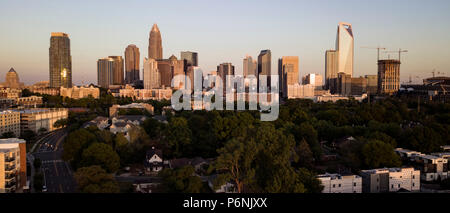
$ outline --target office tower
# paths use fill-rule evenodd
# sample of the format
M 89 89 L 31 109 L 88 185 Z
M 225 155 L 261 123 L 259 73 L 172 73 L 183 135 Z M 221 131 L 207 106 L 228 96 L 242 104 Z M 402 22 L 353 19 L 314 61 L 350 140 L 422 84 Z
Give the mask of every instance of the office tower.
M 256 77 L 258 76 L 257 69 L 257 62 L 250 56 L 246 56 L 243 60 L 243 76 L 246 77 L 252 75 Z
M 229 82 L 225 81 L 227 80 L 227 76 L 234 76 L 235 74 L 235 67 L 231 64 L 233 63 L 223 63 L 218 66 L 217 67 L 217 75 L 220 76 L 221 79 L 222 77 L 223 85 L 222 84 L 224 92 L 225 94 L 227 87 L 231 87 L 231 83 L 230 85 Z
M 21 190 L 27 183 L 27 174 L 26 145 L 26 141 L 22 139 L 12 138 L 6 139 L 0 139 L 0 193 L 12 193 Z
M 151 30 L 149 39 L 148 56 L 149 60 L 151 58 L 157 60 L 159 60 L 163 58 L 162 41 L 161 34 L 157 24 L 154 24 Z
M 377 75 L 365 75 L 366 83 L 366 90 L 368 94 L 376 94 L 378 89 L 378 80 Z
M 400 87 L 400 64 L 401 64 L 399 60 L 379 60 L 378 63 L 378 93 L 381 94 L 392 94 L 398 91 Z
M 162 86 L 160 85 L 161 79 L 160 74 L 158 70 L 158 63 L 157 61 L 153 59 L 149 59 L 145 58 L 144 61 L 143 82 L 144 80 L 144 89 L 152 89 L 159 88 Z
M 72 63 L 71 65 L 72 60 L 70 52 L 70 40 L 68 34 L 62 33 L 51 33 L 49 53 L 49 67 L 50 83 L 50 87 L 54 88 L 65 87 L 67 88 L 72 87 Z
M 185 51 L 181 52 L 181 60 L 185 61 L 186 66 L 198 66 L 198 53 L 196 52 Z
M 356 95 L 358 96 L 367 93 L 367 80 L 366 78 L 361 76 L 362 77 L 355 78 L 351 78 L 351 95 Z
M 3 85 L 3 87 L 14 89 L 20 89 L 24 87 L 24 83 L 21 83 L 18 75 L 16 71 L 12 68 L 7 72 L 6 76 L 5 81 L 4 83 L 0 84 L 0 86 Z
M 351 94 L 351 82 L 352 78 L 351 75 L 344 73 L 338 73 L 337 82 L 337 93 L 344 96 L 350 96 Z
M 98 85 L 101 87 L 105 88 L 109 88 L 109 86 L 114 84 L 113 81 L 113 74 L 115 69 L 114 66 L 115 66 L 114 59 L 110 58 L 102 58 L 97 61 L 97 69 Z
M 259 86 L 261 82 L 262 78 L 259 77 L 266 76 L 267 82 L 267 91 L 265 92 L 269 92 L 270 91 L 271 81 L 271 56 L 271 51 L 269 50 L 262 50 L 259 55 L 258 58 L 258 92 L 259 90 Z
M 114 63 L 113 80 L 113 84 L 116 85 L 123 85 L 124 83 L 124 61 L 122 57 L 123 56 L 109 56 L 109 58 L 113 59 Z
M 325 89 L 332 91 L 336 91 L 335 79 L 337 78 L 338 60 L 338 52 L 335 50 L 327 50 L 325 56 Z
M 136 45 L 132 44 L 128 45 L 125 51 L 125 80 L 126 84 L 130 84 L 135 83 L 135 82 L 140 80 L 139 71 L 140 73 L 140 54 L 139 49 Z
M 337 72 L 340 73 L 344 73 L 353 76 L 353 67 L 354 61 L 353 63 L 354 53 L 354 37 L 352 29 L 352 25 L 348 23 L 340 22 L 338 28 L 336 44 L 336 49 L 338 53 L 338 68 Z
M 299 83 L 299 61 L 298 56 L 284 56 L 278 60 L 278 65 L 279 85 L 280 91 L 283 95 L 283 97 L 287 97 L 288 87 L 289 85 L 293 85 L 297 83 Z
M 304 78 L 304 82 L 302 83 L 306 85 L 308 84 L 312 85 L 317 89 L 322 89 L 323 85 L 323 76 L 319 74 L 311 73 L 309 74 L 307 74 Z
M 163 60 L 157 60 L 157 64 L 158 70 L 160 74 L 160 82 L 161 86 L 166 87 L 171 87 L 171 83 L 173 76 L 173 71 L 170 59 L 165 59 Z
M 185 63 L 186 61 L 182 59 L 183 60 L 178 60 L 176 56 L 174 55 L 172 55 L 169 59 L 173 75 L 173 77 L 179 75 L 184 75 L 185 73 Z

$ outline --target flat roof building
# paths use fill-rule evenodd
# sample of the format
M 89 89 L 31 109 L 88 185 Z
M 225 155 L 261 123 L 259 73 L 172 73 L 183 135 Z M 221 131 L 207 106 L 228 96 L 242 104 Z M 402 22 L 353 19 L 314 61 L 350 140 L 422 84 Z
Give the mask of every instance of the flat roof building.
M 21 139 L 13 138 L 6 139 L 0 139 L 0 193 L 10 193 L 20 191 L 27 183 L 26 153 L 26 141 Z

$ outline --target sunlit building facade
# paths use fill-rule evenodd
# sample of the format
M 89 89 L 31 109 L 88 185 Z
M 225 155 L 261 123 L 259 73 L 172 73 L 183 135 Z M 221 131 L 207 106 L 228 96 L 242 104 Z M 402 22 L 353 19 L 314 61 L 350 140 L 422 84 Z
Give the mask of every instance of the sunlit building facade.
M 72 60 L 70 50 L 70 40 L 68 34 L 56 32 L 51 34 L 50 42 L 49 55 L 49 67 L 50 83 L 50 87 L 55 88 L 64 87 L 69 88 L 67 87 L 72 87 Z
M 140 69 L 140 54 L 139 49 L 136 45 L 132 44 L 128 45 L 125 51 L 125 82 L 128 84 L 136 83 L 135 82 L 140 80 L 140 75 L 139 77 Z
M 343 22 L 340 22 L 338 28 L 336 46 L 336 48 L 338 56 L 338 68 L 337 72 L 340 73 L 344 73 L 348 75 L 353 76 L 354 53 L 354 37 L 351 24 Z

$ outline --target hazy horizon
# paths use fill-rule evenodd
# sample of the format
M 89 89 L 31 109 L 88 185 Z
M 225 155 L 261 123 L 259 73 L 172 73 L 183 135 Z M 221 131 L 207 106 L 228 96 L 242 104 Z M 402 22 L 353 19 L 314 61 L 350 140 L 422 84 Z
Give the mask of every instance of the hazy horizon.
M 394 52 L 400 48 L 410 51 L 402 55 L 401 82 L 408 81 L 411 74 L 414 82 L 419 82 L 422 78 L 431 77 L 433 69 L 448 76 L 450 63 L 450 23 L 450 1 L 444 0 L 421 1 L 417 0 L 377 1 L 356 0 L 338 1 L 330 0 L 308 1 L 254 1 L 210 1 L 204 0 L 182 1 L 173 1 L 169 4 L 163 1 L 50 1 L 2 0 L 0 4 L 0 26 L 2 30 L 0 34 L 0 82 L 4 81 L 6 73 L 12 66 L 18 73 L 21 81 L 28 85 L 39 81 L 48 81 L 49 75 L 48 51 L 51 32 L 68 32 L 71 42 L 72 68 L 73 83 L 77 85 L 97 82 L 97 59 L 113 55 L 124 55 L 125 48 L 130 44 L 139 46 L 141 57 L 141 79 L 142 77 L 143 58 L 147 56 L 149 32 L 153 24 L 157 23 L 162 35 L 163 53 L 164 59 L 174 55 L 179 59 L 181 51 L 198 51 L 199 65 L 205 72 L 215 70 L 217 65 L 230 61 L 238 70 L 242 70 L 242 60 L 247 54 L 256 59 L 261 50 L 270 49 L 272 53 L 272 72 L 278 69 L 278 59 L 282 56 L 299 56 L 299 66 L 300 76 L 310 73 L 324 74 L 325 51 L 335 48 L 337 26 L 340 21 L 352 23 L 355 41 L 354 76 L 376 74 L 376 50 L 360 48 L 364 46 L 383 46 Z M 391 59 L 397 59 L 398 53 L 389 53 Z M 389 54 L 382 54 L 382 58 L 387 58 Z

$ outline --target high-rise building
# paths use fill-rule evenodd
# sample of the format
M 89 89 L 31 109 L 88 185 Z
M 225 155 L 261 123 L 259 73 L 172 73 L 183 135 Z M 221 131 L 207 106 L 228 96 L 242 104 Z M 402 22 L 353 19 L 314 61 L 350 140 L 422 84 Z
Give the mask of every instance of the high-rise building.
M 5 80 L 5 82 L 1 84 L 0 85 L 1 86 L 13 89 L 20 89 L 24 87 L 24 83 L 21 83 L 19 79 L 19 77 L 16 71 L 12 68 L 7 72 Z
M 351 77 L 353 76 L 354 52 L 354 37 L 352 29 L 352 25 L 348 23 L 340 22 L 338 28 L 336 44 L 336 49 L 338 53 L 338 68 L 337 73 L 342 73 L 340 72 L 350 75 Z
M 262 50 L 259 55 L 258 58 L 258 89 L 259 91 L 259 86 L 261 82 L 262 78 L 262 76 L 266 76 L 267 82 L 267 90 L 266 92 L 270 91 L 271 80 L 271 76 L 270 75 L 272 74 L 271 69 L 271 51 L 269 50 Z
M 252 76 L 256 77 L 258 76 L 257 69 L 257 62 L 250 56 L 246 56 L 243 60 L 243 76 L 245 77 L 249 77 L 247 76 L 254 75 Z
M 157 64 L 158 70 L 160 74 L 160 82 L 161 86 L 167 87 L 171 87 L 171 83 L 173 76 L 173 72 L 174 70 L 172 68 L 171 61 L 168 59 L 165 59 L 161 60 L 157 60 Z
M 114 56 L 116 57 L 109 56 L 111 57 L 99 59 L 97 62 L 98 78 L 98 85 L 104 88 L 109 88 L 110 85 L 115 85 L 119 84 L 120 86 L 120 79 L 123 83 L 123 74 L 121 80 L 120 77 L 120 73 L 124 74 L 123 73 L 123 61 L 121 56 Z
M 392 94 L 398 91 L 400 87 L 400 66 L 401 62 L 398 60 L 379 60 L 378 63 L 378 93 L 381 94 Z
M 135 82 L 140 80 L 140 75 L 139 77 L 140 69 L 140 54 L 139 49 L 136 45 L 132 44 L 128 45 L 125 51 L 125 82 L 128 84 L 136 83 Z
M 158 63 L 157 61 L 153 59 L 149 59 L 145 58 L 144 61 L 144 68 L 143 75 L 144 89 L 152 89 L 159 88 L 161 87 L 160 82 L 161 82 L 159 70 L 158 72 Z
M 219 78 L 222 78 L 223 84 L 223 89 L 225 93 L 227 88 L 227 87 L 231 87 L 231 83 L 230 85 L 229 82 L 225 81 L 227 80 L 227 76 L 234 76 L 235 74 L 235 67 L 231 64 L 233 63 L 223 63 L 218 66 L 217 67 L 217 75 L 221 77 Z
M 336 93 L 337 93 L 343 96 L 350 96 L 351 94 L 352 78 L 349 74 L 343 73 L 338 73 L 337 84 L 337 89 Z
M 12 193 L 22 189 L 27 183 L 26 141 L 22 139 L 14 138 L 9 138 L 7 139 L 0 139 L 0 193 Z
M 154 24 L 151 30 L 149 39 L 148 56 L 149 60 L 151 58 L 157 60 L 159 60 L 163 58 L 162 42 L 161 33 L 157 25 L 158 24 Z
M 335 80 L 332 80 L 337 78 L 338 68 L 338 54 L 336 50 L 327 50 L 325 56 L 325 89 L 330 90 L 336 90 L 336 85 L 334 84 Z
M 181 52 L 181 60 L 185 61 L 186 66 L 198 66 L 198 53 L 196 52 L 185 51 Z
M 305 85 L 310 84 L 314 86 L 314 87 L 318 89 L 322 89 L 323 85 L 323 76 L 319 74 L 311 73 L 305 76 L 303 84 Z
M 109 56 L 109 58 L 113 59 L 114 66 L 113 75 L 113 84 L 116 85 L 123 85 L 124 83 L 124 61 L 122 57 L 123 56 Z
M 377 75 L 365 75 L 366 81 L 367 79 L 366 86 L 367 87 L 366 89 L 368 94 L 376 94 L 378 89 L 378 82 Z
M 288 86 L 291 85 L 291 86 L 297 83 L 299 83 L 299 61 L 298 56 L 283 56 L 283 57 L 279 59 L 278 64 L 279 86 L 281 93 L 282 91 L 283 97 L 287 97 Z
M 67 88 L 72 87 L 72 60 L 70 52 L 70 40 L 68 34 L 62 33 L 51 33 L 49 53 L 49 67 L 50 83 L 50 87 L 54 88 L 65 87 Z

